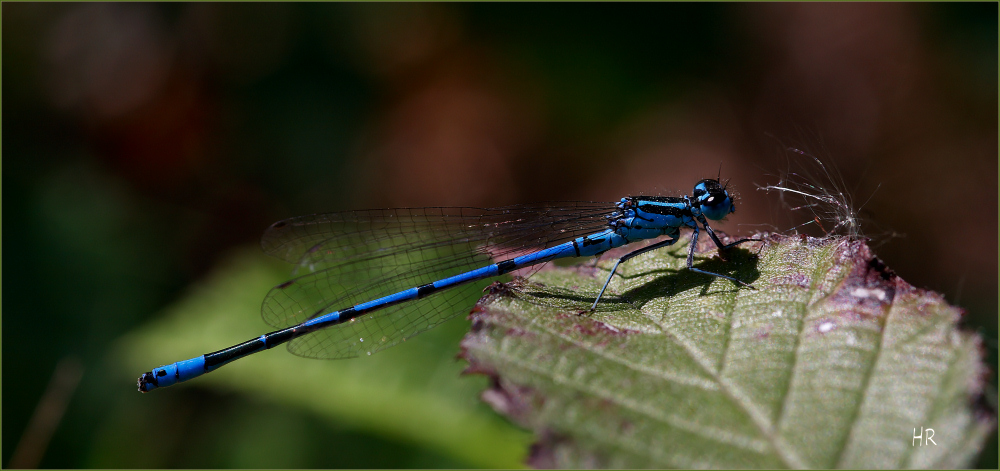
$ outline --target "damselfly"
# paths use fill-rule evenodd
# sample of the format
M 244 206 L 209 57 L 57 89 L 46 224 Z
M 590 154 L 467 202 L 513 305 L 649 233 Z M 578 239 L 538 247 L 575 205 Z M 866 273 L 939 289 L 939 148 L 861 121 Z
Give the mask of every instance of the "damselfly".
M 270 226 L 261 239 L 264 252 L 295 264 L 306 273 L 271 289 L 262 305 L 262 317 L 271 325 L 280 329 L 225 349 L 153 369 L 139 377 L 138 388 L 142 392 L 192 379 L 237 359 L 285 343 L 293 354 L 313 358 L 351 358 L 385 349 L 448 320 L 462 310 L 457 306 L 475 289 L 482 289 L 481 281 L 562 258 L 594 256 L 629 243 L 666 236 L 663 240 L 623 255 L 612 268 L 591 309 L 595 309 L 620 264 L 636 256 L 678 242 L 682 226 L 693 229 L 686 265 L 691 271 L 729 280 L 745 287 L 753 287 L 733 277 L 703 270 L 692 265 L 701 225 L 721 251 L 755 239 L 741 239 L 724 246 L 706 220 L 720 220 L 736 210 L 732 197 L 718 179 L 703 179 L 695 185 L 691 197 L 626 197 L 615 203 L 583 202 L 491 208 L 421 208 L 339 212 L 286 219 Z

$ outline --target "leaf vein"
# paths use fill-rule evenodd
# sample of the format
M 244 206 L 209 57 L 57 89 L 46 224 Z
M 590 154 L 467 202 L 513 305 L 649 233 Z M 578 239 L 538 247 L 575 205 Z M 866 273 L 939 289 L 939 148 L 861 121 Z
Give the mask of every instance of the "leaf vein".
M 885 350 L 884 345 L 886 337 L 885 333 L 893 312 L 892 308 L 894 304 L 891 301 L 884 309 L 886 312 L 879 337 L 878 348 L 872 361 L 867 370 L 860 390 L 861 394 L 859 398 L 849 421 L 849 426 L 840 449 L 836 455 L 837 466 L 841 468 L 845 454 L 858 423 L 858 418 L 870 392 L 871 380 Z
M 615 394 L 607 389 L 593 387 L 587 383 L 575 381 L 563 375 L 554 374 L 531 362 L 519 360 L 508 356 L 507 361 L 515 366 L 549 378 L 555 383 L 565 387 L 571 387 L 597 398 L 605 400 L 624 408 L 686 432 L 717 442 L 738 447 L 760 454 L 765 454 L 767 450 L 767 445 L 759 440 L 695 423 L 676 416 L 664 414 L 662 410 Z
M 784 464 L 791 468 L 806 468 L 805 464 L 782 438 L 778 436 L 766 416 L 739 387 L 729 381 L 718 372 L 712 369 L 709 365 L 711 361 L 704 353 L 685 342 L 665 324 L 662 329 L 665 334 L 671 336 L 676 343 L 682 346 L 702 369 L 715 380 L 722 392 L 735 404 L 747 413 L 751 420 L 768 442 Z

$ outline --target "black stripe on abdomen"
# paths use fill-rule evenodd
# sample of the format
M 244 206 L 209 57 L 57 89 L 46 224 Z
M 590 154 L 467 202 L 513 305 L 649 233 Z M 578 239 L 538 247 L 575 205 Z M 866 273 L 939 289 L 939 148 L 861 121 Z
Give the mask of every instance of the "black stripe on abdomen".
M 417 293 L 416 298 L 422 298 L 439 290 L 440 289 L 432 284 L 425 284 L 417 288 Z
M 505 274 L 516 269 L 517 267 L 516 263 L 512 260 L 507 260 L 497 264 L 498 268 L 498 275 Z

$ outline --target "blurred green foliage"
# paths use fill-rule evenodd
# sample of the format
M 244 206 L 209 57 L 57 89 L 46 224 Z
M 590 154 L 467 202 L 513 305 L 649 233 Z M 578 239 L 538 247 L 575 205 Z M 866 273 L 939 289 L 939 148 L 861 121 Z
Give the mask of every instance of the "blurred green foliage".
M 467 320 L 451 322 L 378 355 L 345 361 L 305 361 L 280 350 L 258 354 L 253 361 L 240 361 L 199 379 L 200 386 L 247 395 L 251 400 L 265 404 L 290 406 L 365 434 L 389 437 L 407 445 L 425 450 L 424 454 L 443 456 L 442 464 L 494 468 L 519 468 L 531 437 L 501 419 L 477 399 L 478 392 L 486 387 L 486 377 L 461 377 L 463 365 L 455 361 L 455 346 L 468 327 Z M 274 263 L 253 250 L 235 254 L 161 318 L 126 336 L 121 348 L 114 351 L 113 358 L 127 359 L 128 370 L 140 372 L 164 358 L 195 357 L 204 345 L 225 345 L 260 334 L 260 320 L 239 314 L 253 311 L 260 303 L 259 294 L 287 278 L 284 264 Z M 264 417 L 276 427 L 272 432 L 277 443 L 255 445 L 254 458 L 274 453 L 266 462 L 278 467 L 297 446 L 287 446 L 297 440 L 282 438 L 292 426 L 275 413 Z M 307 437 L 297 430 L 292 434 L 319 450 L 333 451 L 333 456 L 302 457 L 293 462 L 298 466 L 344 466 L 336 456 L 344 446 L 321 436 Z M 172 460 L 181 453 L 158 454 L 164 444 L 142 440 L 130 447 L 137 456 L 162 457 L 164 461 L 146 463 L 155 467 L 184 467 L 192 463 Z M 420 453 L 399 451 L 384 467 L 419 467 L 423 458 Z M 140 399 L 154 409 L 171 410 L 164 403 L 180 387 L 156 391 Z M 222 432 L 253 436 L 265 428 L 241 416 L 232 430 Z M 360 449 L 388 460 L 384 442 L 376 445 L 361 443 L 343 449 L 345 453 L 358 454 Z M 165 427 L 178 426 L 178 422 L 200 420 L 183 415 L 165 414 L 155 419 Z M 98 467 L 115 467 L 125 462 L 90 463 Z M 243 461 L 238 467 L 256 467 L 253 461 Z M 476 302 L 475 296 L 467 301 L 470 306 Z M 114 437 L 121 432 L 105 430 Z M 108 445 L 118 440 L 100 440 Z

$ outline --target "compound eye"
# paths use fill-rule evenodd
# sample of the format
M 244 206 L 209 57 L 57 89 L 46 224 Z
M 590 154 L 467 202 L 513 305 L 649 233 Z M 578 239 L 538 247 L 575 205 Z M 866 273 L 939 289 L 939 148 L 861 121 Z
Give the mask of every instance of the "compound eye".
M 731 199 L 727 194 L 712 192 L 707 195 L 701 202 L 702 213 L 711 220 L 718 220 L 723 218 L 730 213 L 733 207 Z

